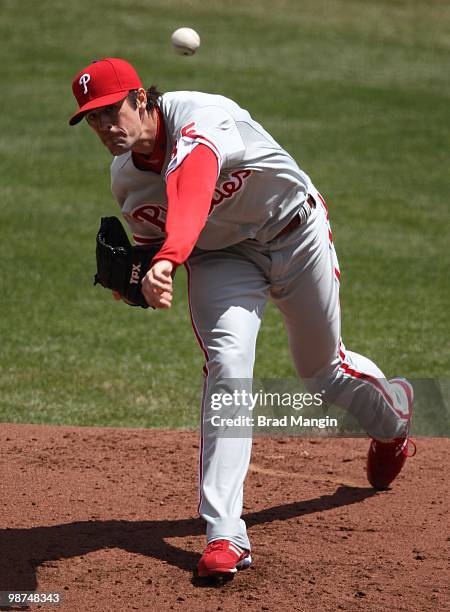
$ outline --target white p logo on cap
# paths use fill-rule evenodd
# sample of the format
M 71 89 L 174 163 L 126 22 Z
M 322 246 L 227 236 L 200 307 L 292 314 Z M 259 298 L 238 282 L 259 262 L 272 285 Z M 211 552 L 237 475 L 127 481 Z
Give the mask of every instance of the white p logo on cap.
M 90 74 L 86 73 L 84 73 L 80 78 L 78 83 L 84 87 L 84 94 L 87 94 L 88 92 L 87 84 L 90 80 L 91 78 Z

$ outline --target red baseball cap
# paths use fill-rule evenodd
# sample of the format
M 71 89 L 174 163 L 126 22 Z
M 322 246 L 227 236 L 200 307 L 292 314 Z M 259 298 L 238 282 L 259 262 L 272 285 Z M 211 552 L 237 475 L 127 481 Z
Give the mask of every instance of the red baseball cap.
M 142 87 L 141 81 L 133 66 L 124 60 L 117 58 L 105 58 L 94 62 L 77 74 L 72 83 L 72 89 L 80 108 L 69 120 L 69 125 L 75 125 L 81 120 L 87 111 L 115 103 L 126 97 L 129 91 L 133 89 L 138 89 Z

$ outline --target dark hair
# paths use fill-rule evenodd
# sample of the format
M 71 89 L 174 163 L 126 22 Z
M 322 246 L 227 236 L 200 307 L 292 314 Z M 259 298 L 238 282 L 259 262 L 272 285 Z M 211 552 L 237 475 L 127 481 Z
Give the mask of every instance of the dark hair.
M 158 91 L 157 86 L 151 85 L 146 92 L 147 98 L 147 102 L 146 109 L 149 114 L 154 108 L 158 106 L 158 101 L 162 93 Z M 133 109 L 137 109 L 137 103 L 138 89 L 134 89 L 129 91 L 127 98 L 129 101 Z

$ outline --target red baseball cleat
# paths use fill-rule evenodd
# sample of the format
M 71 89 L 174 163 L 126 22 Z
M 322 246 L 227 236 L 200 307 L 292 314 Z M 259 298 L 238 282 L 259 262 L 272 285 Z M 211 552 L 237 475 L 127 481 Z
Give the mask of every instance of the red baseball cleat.
M 198 577 L 205 577 L 209 576 L 220 577 L 230 577 L 237 572 L 237 570 L 245 569 L 251 565 L 251 557 L 249 551 L 242 549 L 229 540 L 221 539 L 212 541 L 208 544 L 198 564 Z
M 369 448 L 367 463 L 367 477 L 371 485 L 376 489 L 383 490 L 388 489 L 393 480 L 397 477 L 406 462 L 406 458 L 414 456 L 416 452 L 416 446 L 412 439 L 409 438 L 409 432 L 413 411 L 413 389 L 410 383 L 404 379 L 397 378 L 390 381 L 390 382 L 401 386 L 406 395 L 409 413 L 404 419 L 408 421 L 405 437 L 399 437 L 387 442 L 383 442 L 373 439 Z

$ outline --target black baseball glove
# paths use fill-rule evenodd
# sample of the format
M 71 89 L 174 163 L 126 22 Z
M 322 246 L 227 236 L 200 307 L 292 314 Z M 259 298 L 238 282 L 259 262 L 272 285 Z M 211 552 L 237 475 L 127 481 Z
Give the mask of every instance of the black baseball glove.
M 106 288 L 119 292 L 129 305 L 145 308 L 149 307 L 141 291 L 141 282 L 149 268 L 152 259 L 160 249 L 162 245 L 142 246 L 132 246 L 119 218 L 114 217 L 102 217 L 96 240 L 96 250 L 97 272 L 94 278 L 94 285 L 99 284 Z

